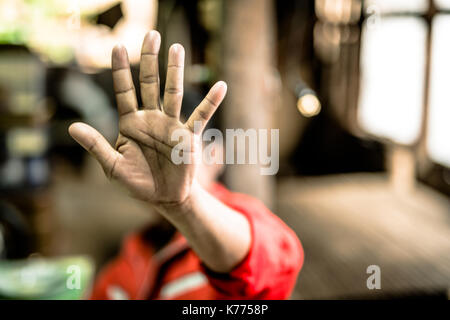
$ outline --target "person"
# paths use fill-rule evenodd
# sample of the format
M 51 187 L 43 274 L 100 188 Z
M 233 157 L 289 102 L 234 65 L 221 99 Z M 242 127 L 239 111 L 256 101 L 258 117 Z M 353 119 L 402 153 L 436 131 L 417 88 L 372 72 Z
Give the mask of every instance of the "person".
M 207 169 L 196 161 L 188 163 L 175 164 L 171 159 L 172 150 L 178 142 L 170 139 L 175 130 L 186 130 L 193 142 L 190 150 L 184 150 L 191 159 L 198 157 L 201 132 L 224 98 L 228 86 L 221 80 L 215 84 L 184 124 L 179 120 L 183 93 L 184 48 L 178 43 L 170 46 L 163 104 L 160 100 L 158 57 L 161 40 L 158 31 L 150 31 L 145 37 L 142 47 L 139 79 L 142 98 L 142 108 L 138 107 L 126 49 L 119 45 L 114 48 L 112 54 L 112 72 L 119 116 L 119 135 L 114 149 L 95 128 L 83 123 L 74 123 L 69 128 L 69 133 L 75 140 L 98 160 L 108 178 L 119 182 L 136 198 L 146 202 L 177 230 L 166 245 L 152 246 L 146 237 L 151 231 L 133 234 L 126 239 L 120 254 L 101 271 L 93 287 L 91 299 L 285 299 L 289 297 L 303 263 L 303 249 L 295 233 L 259 201 L 247 195 L 231 192 L 209 179 L 202 179 Z M 194 122 L 200 130 L 194 131 Z

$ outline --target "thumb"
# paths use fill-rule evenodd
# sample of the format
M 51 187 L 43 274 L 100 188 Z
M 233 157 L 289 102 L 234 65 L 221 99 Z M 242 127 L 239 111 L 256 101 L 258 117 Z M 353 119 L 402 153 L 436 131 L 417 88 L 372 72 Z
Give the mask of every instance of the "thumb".
M 84 123 L 78 122 L 71 125 L 68 130 L 73 139 L 79 143 L 84 149 L 94 156 L 97 160 L 102 166 L 107 176 L 111 177 L 112 172 L 115 163 L 120 155 L 107 141 L 97 130 L 90 126 Z

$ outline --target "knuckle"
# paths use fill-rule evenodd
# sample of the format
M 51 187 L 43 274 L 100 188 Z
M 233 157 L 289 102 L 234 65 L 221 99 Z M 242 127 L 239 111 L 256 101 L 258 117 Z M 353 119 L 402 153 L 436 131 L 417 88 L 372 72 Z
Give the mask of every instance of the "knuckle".
M 92 153 L 93 152 L 96 150 L 98 143 L 98 137 L 94 137 L 96 138 L 93 138 L 88 146 L 88 152 Z
M 205 110 L 197 109 L 197 113 L 199 117 L 200 118 L 205 121 L 207 121 L 209 119 L 209 115 L 208 112 L 203 111 Z
M 141 82 L 147 84 L 153 84 L 158 83 L 159 77 L 156 75 L 142 75 L 140 79 Z
M 178 95 L 182 94 L 183 92 L 183 90 L 177 87 L 169 87 L 165 89 L 165 93 L 169 94 Z

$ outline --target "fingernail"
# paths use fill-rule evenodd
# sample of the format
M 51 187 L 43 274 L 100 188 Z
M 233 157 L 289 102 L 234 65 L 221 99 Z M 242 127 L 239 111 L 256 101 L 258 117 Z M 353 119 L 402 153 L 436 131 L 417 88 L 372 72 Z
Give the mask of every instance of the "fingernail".
M 112 56 L 112 68 L 114 69 L 118 69 L 123 68 L 128 66 L 128 56 L 126 48 L 121 44 L 117 44 L 113 49 Z
M 177 43 L 176 43 L 171 46 L 171 50 L 175 53 L 177 53 L 183 50 L 184 49 L 182 45 Z

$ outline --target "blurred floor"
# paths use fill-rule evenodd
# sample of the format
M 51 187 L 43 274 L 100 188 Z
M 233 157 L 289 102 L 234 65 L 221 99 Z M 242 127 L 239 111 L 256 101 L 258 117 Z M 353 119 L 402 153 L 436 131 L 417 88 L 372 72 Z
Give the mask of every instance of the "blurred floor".
M 391 190 L 387 176 L 379 174 L 348 174 L 311 178 L 285 178 L 279 183 L 277 214 L 293 228 L 301 240 L 305 251 L 305 263 L 292 298 L 297 299 L 341 298 L 369 298 L 426 294 L 432 295 L 444 293 L 450 286 L 450 203 L 447 198 L 420 184 L 412 194 L 396 194 Z M 98 266 L 110 258 L 118 248 L 124 235 L 158 219 L 144 204 L 129 197 L 126 191 L 106 179 L 96 163 L 91 158 L 80 176 L 61 167 L 52 188 L 56 235 L 52 252 L 57 255 L 66 254 L 87 254 L 93 257 Z M 381 269 L 381 290 L 368 290 L 366 286 L 367 275 L 366 270 L 369 265 L 378 265 Z
M 450 285 L 450 203 L 448 199 L 421 184 L 412 194 L 396 194 L 391 190 L 387 176 L 379 174 L 351 174 L 311 178 L 296 178 L 281 180 L 278 191 L 278 214 L 295 230 L 302 242 L 305 252 L 305 263 L 292 298 L 297 299 L 342 298 L 364 298 L 401 297 L 415 295 L 444 295 Z M 378 265 L 381 269 L 381 290 L 368 290 L 365 283 L 370 275 L 365 273 L 369 265 Z

